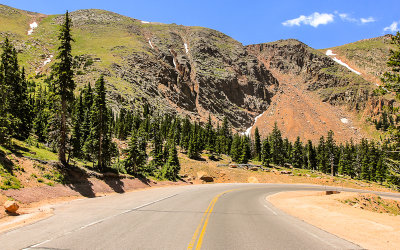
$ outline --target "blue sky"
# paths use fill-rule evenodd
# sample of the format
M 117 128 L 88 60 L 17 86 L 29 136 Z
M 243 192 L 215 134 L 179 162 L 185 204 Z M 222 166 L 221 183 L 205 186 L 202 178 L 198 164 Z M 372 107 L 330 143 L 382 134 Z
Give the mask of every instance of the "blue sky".
M 142 20 L 149 21 L 206 27 L 218 30 L 230 36 L 246 45 L 273 41 L 281 39 L 295 38 L 315 48 L 326 48 L 344 44 L 362 39 L 374 37 L 389 33 L 393 33 L 400 28 L 400 5 L 398 0 L 320 0 L 301 1 L 287 0 L 251 0 L 247 1 L 223 0 L 179 0 L 175 1 L 157 0 L 144 0 L 140 1 L 114 0 L 103 1 L 97 0 L 68 0 L 64 1 L 52 0 L 2 0 L 1 3 L 17 8 L 47 14 L 57 14 L 64 13 L 67 9 L 71 11 L 79 9 L 93 8 L 109 10 L 121 14 Z

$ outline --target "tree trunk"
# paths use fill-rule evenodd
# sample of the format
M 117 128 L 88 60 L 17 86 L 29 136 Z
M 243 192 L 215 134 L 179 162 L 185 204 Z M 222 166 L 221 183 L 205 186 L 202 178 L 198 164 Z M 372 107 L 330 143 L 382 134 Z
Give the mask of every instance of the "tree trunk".
M 99 133 L 100 131 L 99 140 L 99 148 L 98 155 L 99 167 L 102 171 L 103 170 L 103 166 L 102 153 L 102 147 L 103 131 L 103 123 L 102 110 L 100 109 L 100 129 Z
M 66 101 L 64 96 L 61 96 L 61 106 L 62 104 L 61 119 L 60 138 L 59 152 L 58 156 L 59 160 L 62 164 L 66 164 L 66 111 Z

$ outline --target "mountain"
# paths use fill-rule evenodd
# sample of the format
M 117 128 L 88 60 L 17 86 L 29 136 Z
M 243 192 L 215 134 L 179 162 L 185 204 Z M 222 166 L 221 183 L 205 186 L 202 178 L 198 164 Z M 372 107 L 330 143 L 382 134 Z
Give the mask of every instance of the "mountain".
M 296 40 L 291 39 L 262 44 L 245 46 L 225 34 L 208 28 L 146 22 L 103 10 L 91 9 L 70 12 L 73 25 L 73 36 L 75 40 L 73 46 L 74 66 L 78 88 L 93 82 L 103 73 L 107 82 L 108 98 L 115 111 L 125 107 L 141 108 L 145 102 L 161 113 L 177 113 L 204 122 L 210 114 L 214 122 L 221 122 L 225 116 L 236 131 L 252 132 L 257 125 L 262 135 L 267 135 L 276 120 L 284 135 L 293 140 L 298 135 L 303 139 L 317 140 L 329 130 L 333 130 L 339 141 L 371 136 L 375 133 L 366 122 L 367 117 L 381 113 L 377 106 L 386 102 L 389 97 L 374 97 L 373 92 L 377 87 L 371 76 L 379 74 L 385 70 L 383 56 L 374 62 L 374 53 L 368 56 L 362 50 L 371 50 L 366 46 L 358 46 L 360 56 L 353 56 L 350 44 L 330 49 L 342 56 L 363 73 L 359 75 L 336 62 L 322 51 L 316 50 Z M 0 4 L 0 41 L 7 36 L 12 40 L 19 53 L 19 58 L 29 75 L 39 82 L 43 81 L 53 62 L 57 46 L 58 25 L 63 21 L 63 15 L 45 15 L 16 9 Z M 381 53 L 386 49 L 386 39 L 377 39 Z M 372 62 L 381 65 L 378 72 Z

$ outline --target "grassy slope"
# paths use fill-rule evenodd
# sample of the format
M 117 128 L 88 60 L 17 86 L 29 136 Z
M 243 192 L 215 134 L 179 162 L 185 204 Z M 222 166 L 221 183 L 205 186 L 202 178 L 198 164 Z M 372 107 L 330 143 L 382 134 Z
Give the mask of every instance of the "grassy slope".
M 376 79 L 380 77 L 382 73 L 386 72 L 388 69 L 386 63 L 389 56 L 389 50 L 395 47 L 391 44 L 391 40 L 390 36 L 375 37 L 377 38 L 366 39 L 351 43 L 331 48 L 330 48 L 336 55 L 337 53 L 339 57 L 343 57 L 358 68 L 364 72 L 370 75 Z M 326 49 L 319 50 L 323 53 L 325 53 Z

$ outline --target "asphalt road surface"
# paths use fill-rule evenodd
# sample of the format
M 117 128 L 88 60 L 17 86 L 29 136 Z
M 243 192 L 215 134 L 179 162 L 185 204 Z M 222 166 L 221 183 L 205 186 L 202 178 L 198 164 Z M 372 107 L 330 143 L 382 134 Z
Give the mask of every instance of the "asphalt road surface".
M 325 190 L 326 187 L 311 185 L 266 184 L 212 184 L 208 185 L 177 186 L 152 189 L 89 199 L 78 200 L 57 205 L 53 216 L 30 225 L 0 234 L 0 249 L 126 249 L 314 249 L 360 249 L 359 246 L 324 231 L 280 211 L 266 200 L 266 196 L 282 191 L 303 190 Z

